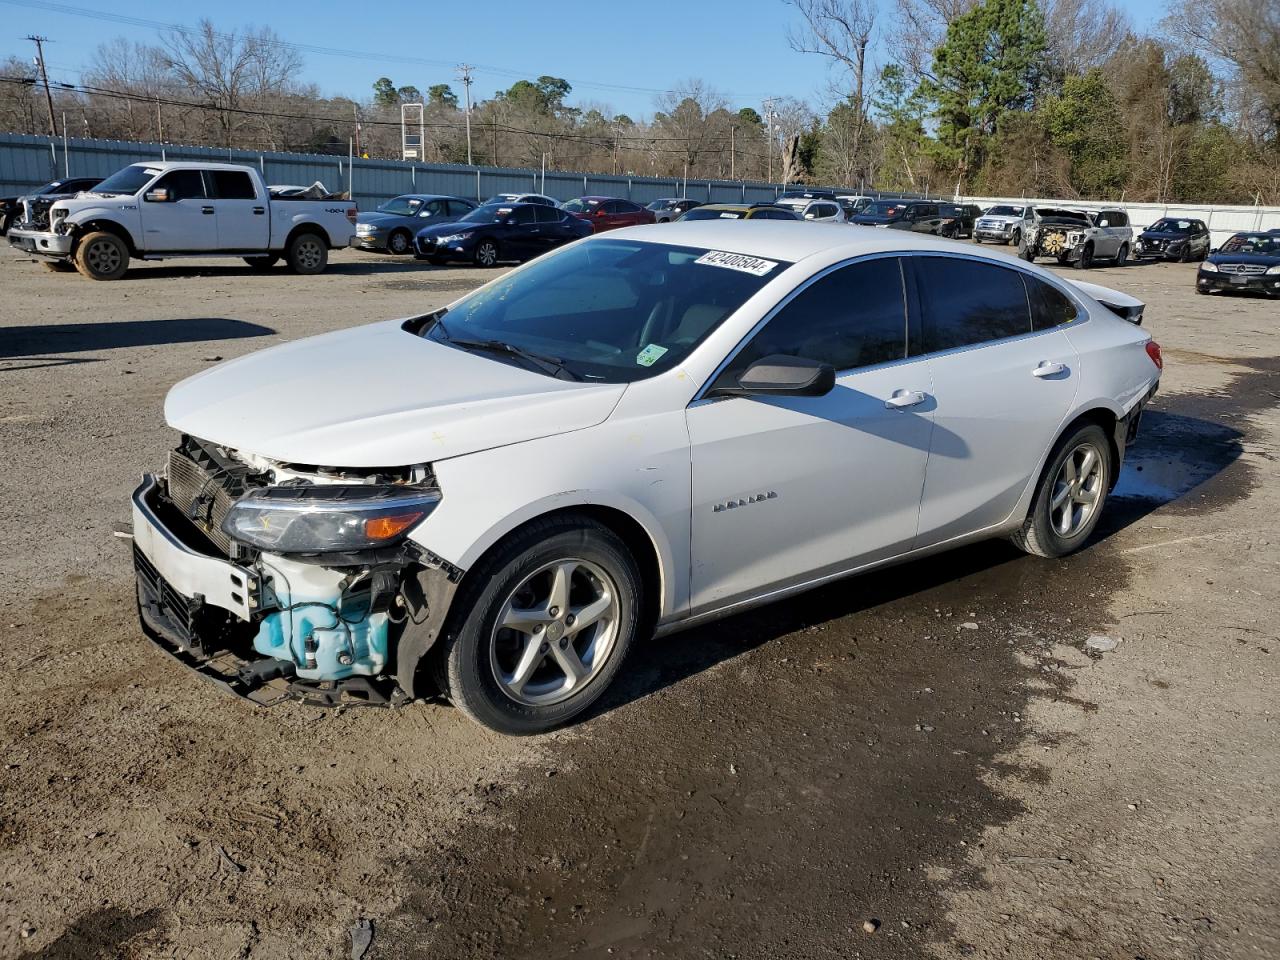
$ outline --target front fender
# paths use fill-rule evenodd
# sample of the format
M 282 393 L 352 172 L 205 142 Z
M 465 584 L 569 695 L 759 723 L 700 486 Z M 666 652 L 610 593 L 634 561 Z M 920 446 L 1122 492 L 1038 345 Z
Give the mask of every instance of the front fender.
M 106 206 L 95 206 L 69 213 L 64 222 L 67 230 L 78 234 L 86 232 L 86 228 L 95 224 L 108 224 L 127 238 L 134 249 L 140 249 L 137 237 L 129 226 L 120 219 L 116 211 Z

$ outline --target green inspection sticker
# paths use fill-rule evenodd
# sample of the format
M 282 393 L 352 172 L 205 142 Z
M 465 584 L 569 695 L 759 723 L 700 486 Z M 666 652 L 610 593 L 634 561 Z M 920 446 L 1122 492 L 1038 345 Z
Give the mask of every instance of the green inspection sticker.
M 647 367 L 651 366 L 659 360 L 664 354 L 668 352 L 668 348 L 650 343 L 636 356 L 636 364 Z

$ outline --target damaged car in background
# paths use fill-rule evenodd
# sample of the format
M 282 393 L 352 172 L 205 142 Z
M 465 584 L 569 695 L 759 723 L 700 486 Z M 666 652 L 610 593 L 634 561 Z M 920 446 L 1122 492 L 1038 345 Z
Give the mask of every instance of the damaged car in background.
M 1041 257 L 1052 257 L 1061 265 L 1071 265 L 1087 270 L 1098 259 L 1111 260 L 1116 266 L 1124 266 L 1132 249 L 1133 233 L 1126 214 L 1119 210 L 1105 210 L 1095 213 L 1047 207 L 1034 207 L 1022 228 L 1018 256 L 1029 262 Z
M 517 735 L 549 730 L 583 714 L 622 672 L 635 642 L 735 613 L 867 569 L 998 536 L 1039 557 L 1063 557 L 1088 542 L 1162 371 L 1160 349 L 1140 325 L 1142 303 L 1098 286 L 1070 284 L 1040 267 L 915 233 L 708 220 L 616 231 L 563 246 L 440 309 L 281 345 L 205 370 L 172 388 L 164 415 L 179 437 L 161 471 L 144 477 L 132 496 L 137 601 L 144 632 L 172 657 L 228 690 L 264 704 L 291 697 L 318 704 L 399 703 L 439 694 L 487 727 Z

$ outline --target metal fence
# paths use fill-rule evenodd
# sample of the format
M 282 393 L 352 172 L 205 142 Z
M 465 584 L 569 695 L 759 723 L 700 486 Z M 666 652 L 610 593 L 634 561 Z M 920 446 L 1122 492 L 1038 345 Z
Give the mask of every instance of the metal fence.
M 570 173 L 507 168 L 364 159 L 322 155 L 251 151 L 139 142 L 77 139 L 64 140 L 0 132 L 0 196 L 19 195 L 50 180 L 67 176 L 107 176 L 132 162 L 164 160 L 226 161 L 257 166 L 269 184 L 309 185 L 318 179 L 335 192 L 350 189 L 360 209 L 368 209 L 397 195 L 413 192 L 441 194 L 482 200 L 501 192 L 539 192 L 564 200 L 585 195 L 624 197 L 643 204 L 662 197 L 687 197 L 703 202 L 769 202 L 783 190 L 785 185 L 754 182 Z

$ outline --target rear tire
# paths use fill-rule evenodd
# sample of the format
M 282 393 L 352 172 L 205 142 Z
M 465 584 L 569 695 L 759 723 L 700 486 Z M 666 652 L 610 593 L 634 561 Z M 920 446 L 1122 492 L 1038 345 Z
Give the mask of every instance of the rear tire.
M 323 272 L 327 266 L 328 248 L 323 239 L 314 233 L 307 232 L 297 235 L 290 243 L 286 254 L 288 266 L 296 275 L 314 275 Z
M 100 281 L 117 280 L 123 277 L 128 270 L 129 260 L 129 251 L 124 241 L 115 234 L 104 231 L 96 231 L 90 233 L 81 239 L 77 247 L 74 257 L 76 269 L 87 278 Z
M 1063 437 L 1055 447 L 1048 460 L 1028 514 L 1021 528 L 1010 536 L 1014 544 L 1029 554 L 1049 558 L 1064 556 L 1081 548 L 1097 525 L 1114 477 L 1114 467 L 1110 442 L 1101 426 L 1091 423 L 1082 425 Z
M 639 626 L 644 594 L 638 565 L 619 537 L 610 529 L 586 517 L 568 515 L 534 521 L 503 542 L 470 571 L 455 601 L 434 659 L 437 684 L 450 701 L 476 722 L 502 733 L 520 735 L 538 734 L 563 725 L 582 713 L 603 694 L 622 667 Z M 574 628 L 571 610 L 580 614 L 602 603 L 606 608 L 591 624 Z M 563 591 L 564 607 L 556 607 L 555 581 L 559 570 L 565 570 Z M 569 682 L 569 674 L 580 671 L 577 680 Z M 500 626 L 518 620 L 520 626 Z
M 279 261 L 279 256 L 273 255 L 265 256 L 247 257 L 243 258 L 245 262 L 248 266 L 256 271 L 267 271 L 274 267 Z

